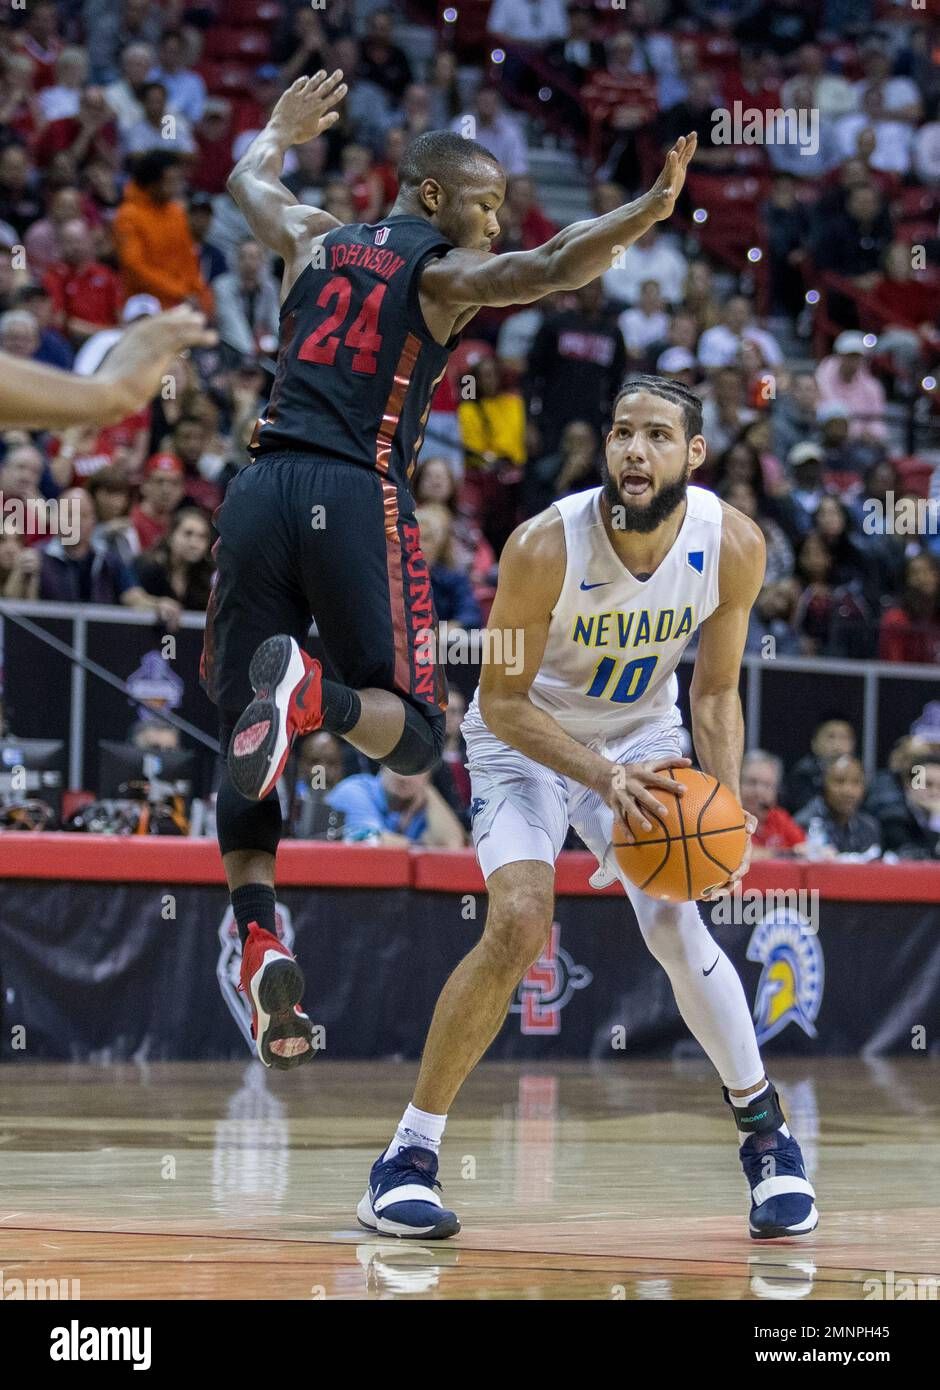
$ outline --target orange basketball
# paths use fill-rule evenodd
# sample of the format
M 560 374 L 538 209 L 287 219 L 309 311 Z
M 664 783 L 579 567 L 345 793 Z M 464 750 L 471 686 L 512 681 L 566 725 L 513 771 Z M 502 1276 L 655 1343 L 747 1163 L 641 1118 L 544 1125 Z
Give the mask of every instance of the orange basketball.
M 700 770 L 671 767 L 663 773 L 687 788 L 682 798 L 658 788 L 652 792 L 668 810 L 664 817 L 644 807 L 644 814 L 653 827 L 647 832 L 630 816 L 627 825 L 637 843 L 626 843 L 622 821 L 615 820 L 613 846 L 618 863 L 628 880 L 654 898 L 676 903 L 698 899 L 707 890 L 724 882 L 740 864 L 744 854 L 746 835 L 743 809 L 728 788 Z

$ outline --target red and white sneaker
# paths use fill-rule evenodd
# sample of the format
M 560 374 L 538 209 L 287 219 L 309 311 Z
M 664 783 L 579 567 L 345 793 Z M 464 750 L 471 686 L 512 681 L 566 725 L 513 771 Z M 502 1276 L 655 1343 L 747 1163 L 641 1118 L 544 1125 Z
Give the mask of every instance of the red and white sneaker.
M 269 794 L 283 772 L 294 736 L 315 731 L 322 723 L 322 671 L 320 663 L 306 654 L 294 639 L 285 634 L 266 639 L 255 651 L 249 669 L 249 678 L 256 697 L 239 718 L 230 741 L 227 763 L 233 784 L 245 798 L 260 800 Z
M 256 921 L 248 924 L 248 936 L 243 947 L 240 987 L 252 1002 L 252 1031 L 259 1057 L 265 1066 L 281 1069 L 293 1068 L 312 1057 L 312 1023 L 298 1005 L 305 985 L 303 974 L 294 956 L 274 935 L 261 928 Z

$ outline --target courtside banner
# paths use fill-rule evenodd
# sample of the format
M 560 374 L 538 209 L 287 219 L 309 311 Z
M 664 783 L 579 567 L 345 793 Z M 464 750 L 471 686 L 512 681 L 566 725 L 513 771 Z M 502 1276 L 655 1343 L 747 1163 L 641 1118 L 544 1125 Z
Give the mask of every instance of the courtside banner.
M 210 883 L 68 881 L 11 877 L 0 896 L 0 1055 L 3 1059 L 118 1060 L 236 1059 L 249 1056 L 243 1000 L 238 990 L 239 948 L 223 886 Z M 805 912 L 792 902 L 772 903 L 765 894 L 742 905 L 743 921 L 713 925 L 713 934 L 742 976 L 762 1047 L 768 1055 L 936 1055 L 940 1050 L 940 902 L 893 902 L 821 897 Z M 359 888 L 351 887 L 344 868 L 329 887 L 287 886 L 279 890 L 279 930 L 288 935 L 310 983 L 304 1005 L 319 1028 L 318 1049 L 330 1060 L 419 1056 L 438 993 L 451 970 L 478 939 L 485 918 L 486 894 L 433 891 L 410 886 L 406 852 L 388 851 L 379 872 L 369 851 L 361 851 Z M 505 1026 L 488 1054 L 493 1059 L 692 1058 L 701 1055 L 679 1017 L 667 977 L 645 948 L 628 903 L 617 893 L 559 896 L 550 941 L 516 992 Z M 114 858 L 120 860 L 129 841 L 111 841 Z M 369 864 L 393 886 L 370 883 Z

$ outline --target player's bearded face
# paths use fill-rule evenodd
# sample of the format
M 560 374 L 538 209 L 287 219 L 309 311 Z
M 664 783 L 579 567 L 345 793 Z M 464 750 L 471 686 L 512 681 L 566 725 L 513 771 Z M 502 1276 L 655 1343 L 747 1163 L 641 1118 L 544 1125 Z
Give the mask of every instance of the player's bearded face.
M 631 496 L 627 490 L 631 485 L 631 465 L 621 460 L 616 461 L 612 472 L 609 462 L 605 460 L 602 471 L 604 497 L 610 509 L 613 527 L 618 530 L 646 533 L 654 531 L 674 512 L 685 499 L 691 471 L 687 446 L 679 473 L 658 483 L 653 479 L 639 498 Z

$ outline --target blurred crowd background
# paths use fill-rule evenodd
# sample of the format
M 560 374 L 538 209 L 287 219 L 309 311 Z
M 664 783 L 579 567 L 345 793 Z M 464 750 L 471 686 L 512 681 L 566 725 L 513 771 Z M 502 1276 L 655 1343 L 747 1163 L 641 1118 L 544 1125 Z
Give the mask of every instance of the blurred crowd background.
M 569 0 L 455 0 L 454 4 L 268 0 L 30 0 L 0 13 L 0 349 L 24 357 L 92 374 L 131 321 L 186 300 L 202 305 L 219 331 L 219 347 L 193 352 L 159 400 L 114 427 L 0 437 L 0 598 L 132 606 L 171 632 L 185 610 L 205 610 L 211 583 L 212 516 L 231 478 L 250 462 L 246 446 L 271 384 L 278 343 L 278 263 L 249 233 L 224 184 L 231 168 L 296 75 L 342 66 L 351 89 L 339 122 L 322 139 L 289 151 L 283 178 L 297 197 L 348 221 L 378 221 L 396 198 L 398 157 L 411 137 L 448 126 L 492 148 L 509 175 L 498 251 L 535 247 L 568 222 L 616 208 L 649 187 L 676 135 L 697 129 L 701 146 L 676 216 L 618 255 L 602 281 L 529 307 L 482 311 L 469 327 L 436 394 L 413 484 L 438 614 L 453 632 L 481 627 L 492 603 L 501 548 L 514 525 L 567 493 L 599 483 L 611 399 L 629 371 L 654 371 L 690 384 L 704 399 L 708 463 L 695 479 L 758 521 L 768 543 L 767 581 L 754 609 L 747 650 L 760 655 L 940 662 L 940 240 L 940 22 L 926 9 L 887 0 Z M 940 749 L 940 721 L 926 713 L 881 775 L 866 787 L 849 723 L 837 748 L 807 749 L 818 765 L 811 786 L 765 757 L 753 775 L 783 814 L 797 817 L 770 846 L 790 852 L 938 854 L 940 778 L 922 768 Z M 463 697 L 455 695 L 444 767 L 431 779 L 404 779 L 352 765 L 345 746 L 299 751 L 299 792 L 288 793 L 295 832 L 462 843 L 468 790 L 458 727 Z M 713 112 L 801 111 L 788 139 L 723 142 Z M 7 501 L 69 500 L 81 524 L 66 539 L 16 521 Z M 329 811 L 303 792 L 327 755 L 346 785 Z M 179 742 L 176 732 L 143 725 L 128 740 Z M 884 825 L 884 806 L 907 817 L 905 835 Z M 842 834 L 858 815 L 872 824 Z

